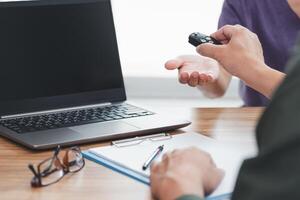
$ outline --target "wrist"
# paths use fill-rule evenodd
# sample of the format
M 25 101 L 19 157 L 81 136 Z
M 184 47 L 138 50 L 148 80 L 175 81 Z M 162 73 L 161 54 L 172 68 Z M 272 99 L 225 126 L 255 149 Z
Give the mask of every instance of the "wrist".
M 244 81 L 246 85 L 250 86 L 254 80 L 256 80 L 261 77 L 259 76 L 264 76 L 267 70 L 268 72 L 270 68 L 264 62 L 264 61 L 254 59 L 250 59 L 250 61 L 244 63 L 243 70 L 240 70 L 240 73 L 234 74 L 243 81 Z
M 244 76 L 239 77 L 246 85 L 252 88 L 262 94 L 268 98 L 272 98 L 271 97 L 274 91 L 284 78 L 285 74 L 276 70 L 273 69 L 268 66 L 263 62 L 259 61 L 255 62 L 253 62 L 253 64 L 248 67 L 252 67 L 253 70 L 251 70 Z

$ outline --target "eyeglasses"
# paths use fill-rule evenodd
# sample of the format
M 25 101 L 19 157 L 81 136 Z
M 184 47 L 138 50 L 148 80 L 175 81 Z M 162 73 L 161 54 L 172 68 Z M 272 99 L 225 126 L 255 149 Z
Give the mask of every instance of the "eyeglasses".
M 60 152 L 60 146 L 58 146 L 54 152 L 54 153 L 53 157 L 47 159 L 38 164 L 37 169 L 37 171 L 32 164 L 27 165 L 34 175 L 34 176 L 31 181 L 31 186 L 34 187 L 41 187 L 50 185 L 55 183 L 61 180 L 64 176 L 70 172 L 71 173 L 75 173 L 79 171 L 84 167 L 85 163 L 83 156 L 79 147 L 73 147 L 69 149 L 66 150 L 64 155 L 62 161 L 59 159 L 58 155 Z

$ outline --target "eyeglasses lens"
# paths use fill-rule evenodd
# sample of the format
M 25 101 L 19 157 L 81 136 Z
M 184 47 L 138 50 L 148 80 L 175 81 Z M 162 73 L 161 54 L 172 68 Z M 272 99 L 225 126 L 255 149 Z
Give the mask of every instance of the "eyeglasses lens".
M 43 162 L 39 167 L 39 169 L 41 177 L 41 184 L 44 185 L 48 185 L 58 181 L 60 179 L 64 176 L 64 173 L 63 168 L 59 160 L 55 157 L 54 157 Z
M 81 152 L 79 149 L 70 149 L 72 150 L 68 151 L 69 167 L 69 171 L 72 172 L 76 172 L 83 168 L 84 164 L 84 160 Z

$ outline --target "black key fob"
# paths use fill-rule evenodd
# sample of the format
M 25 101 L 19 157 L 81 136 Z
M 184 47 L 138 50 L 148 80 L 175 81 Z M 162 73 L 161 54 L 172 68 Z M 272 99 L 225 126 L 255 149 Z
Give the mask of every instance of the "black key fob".
M 209 43 L 217 45 L 221 45 L 223 43 L 221 43 L 215 39 L 209 36 L 202 34 L 198 32 L 194 32 L 196 33 L 192 33 L 189 37 L 189 43 L 196 47 L 200 45 L 205 43 Z

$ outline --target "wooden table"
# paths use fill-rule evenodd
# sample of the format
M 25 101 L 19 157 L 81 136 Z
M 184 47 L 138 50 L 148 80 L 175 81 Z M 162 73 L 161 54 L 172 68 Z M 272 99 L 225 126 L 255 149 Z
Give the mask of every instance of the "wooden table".
M 33 175 L 27 168 L 28 163 L 36 163 L 52 155 L 51 151 L 43 152 L 33 152 L 26 149 L 3 138 L 0 138 L 0 200 L 7 200 L 15 199 L 30 200 L 39 199 L 48 200 L 68 199 L 73 200 L 93 199 L 102 200 L 120 200 L 151 199 L 149 187 L 94 163 L 90 161 L 86 161 L 86 165 L 84 169 L 78 173 L 66 176 L 59 182 L 53 185 L 42 188 L 31 188 L 30 181 Z M 178 133 L 185 131 L 193 131 L 222 140 L 239 142 L 252 138 L 256 122 L 262 112 L 262 108 L 214 108 L 210 109 L 194 109 L 185 113 L 181 113 L 186 119 L 190 119 L 194 124 L 184 129 L 173 132 Z M 98 143 L 96 144 L 83 145 L 81 149 L 87 149 L 93 147 L 106 145 L 109 143 Z

